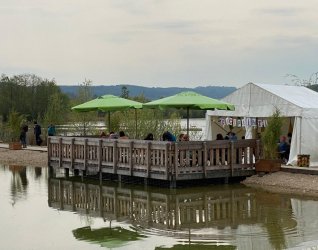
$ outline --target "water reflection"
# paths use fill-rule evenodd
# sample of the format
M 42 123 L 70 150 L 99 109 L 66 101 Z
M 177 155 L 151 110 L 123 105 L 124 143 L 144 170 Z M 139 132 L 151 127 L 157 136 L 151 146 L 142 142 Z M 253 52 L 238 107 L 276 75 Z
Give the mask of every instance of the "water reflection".
M 145 237 L 132 228 L 129 230 L 122 227 L 116 227 L 112 228 L 111 226 L 107 228 L 92 229 L 89 225 L 88 227 L 79 228 L 72 231 L 76 239 L 97 243 L 104 247 L 110 248 L 114 248 L 126 245 L 131 241 L 135 241 Z
M 15 165 L 11 165 L 10 164 L 9 169 L 12 173 L 11 184 L 11 192 L 12 202 L 12 206 L 14 206 L 17 201 L 25 196 L 27 192 L 28 181 L 27 176 L 26 166 Z
M 253 245 L 261 242 L 263 246 L 258 249 L 285 249 L 288 244 L 286 237 L 293 236 L 290 238 L 297 236 L 297 223 L 294 217 L 290 197 L 264 192 L 239 185 L 235 186 L 218 186 L 175 190 L 163 189 L 122 186 L 109 182 L 102 185 L 92 182 L 83 182 L 77 179 L 65 179 L 51 178 L 49 182 L 49 206 L 58 209 L 72 211 L 94 217 L 101 217 L 105 220 L 129 223 L 141 233 L 147 235 L 157 235 L 177 238 L 191 249 L 216 249 L 214 245 L 222 245 L 227 249 L 232 249 L 230 245 L 234 245 L 240 249 L 254 249 Z M 182 249 L 176 244 L 173 248 L 155 248 L 158 249 Z

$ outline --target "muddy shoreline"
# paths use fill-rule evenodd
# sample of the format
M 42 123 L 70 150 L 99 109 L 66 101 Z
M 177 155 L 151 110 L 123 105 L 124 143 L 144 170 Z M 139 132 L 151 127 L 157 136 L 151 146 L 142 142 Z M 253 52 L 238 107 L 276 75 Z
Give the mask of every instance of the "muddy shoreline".
M 19 165 L 24 166 L 43 167 L 47 167 L 48 165 L 48 161 L 47 152 L 40 151 L 24 150 L 11 150 L 3 148 L 0 148 L 0 164 L 5 165 Z

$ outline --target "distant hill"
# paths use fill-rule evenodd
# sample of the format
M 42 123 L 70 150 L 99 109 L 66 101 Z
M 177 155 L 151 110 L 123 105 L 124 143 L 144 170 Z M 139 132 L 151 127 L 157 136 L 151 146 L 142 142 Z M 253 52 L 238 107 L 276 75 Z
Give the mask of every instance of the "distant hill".
M 117 85 L 109 86 L 102 85 L 98 86 L 92 86 L 92 90 L 95 97 L 103 95 L 108 94 L 119 96 L 121 95 L 122 86 L 126 86 L 129 92 L 129 96 L 137 96 L 143 94 L 147 98 L 151 100 L 155 100 L 164 97 L 176 94 L 182 91 L 194 91 L 201 94 L 214 98 L 219 99 L 224 97 L 235 91 L 237 89 L 234 87 L 212 86 L 191 88 L 171 87 L 164 88 L 160 87 L 145 87 L 133 85 Z M 76 94 L 78 86 L 69 86 L 61 85 L 60 87 L 62 92 L 72 96 Z

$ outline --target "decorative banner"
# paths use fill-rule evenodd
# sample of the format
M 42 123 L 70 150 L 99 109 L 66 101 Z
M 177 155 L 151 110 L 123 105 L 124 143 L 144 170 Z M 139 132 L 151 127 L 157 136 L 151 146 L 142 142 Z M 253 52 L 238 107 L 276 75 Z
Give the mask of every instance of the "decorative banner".
M 245 122 L 245 118 L 243 118 L 242 121 L 242 127 L 245 127 L 246 123 Z
M 263 120 L 263 127 L 267 127 L 268 123 L 267 120 Z
M 237 126 L 237 119 L 233 118 L 232 124 L 234 127 Z
M 221 118 L 221 125 L 224 126 L 225 126 L 225 119 L 223 118 Z
M 251 119 L 252 118 L 248 117 L 246 118 L 245 119 L 245 126 L 250 127 L 251 125 Z
M 241 127 L 241 123 L 242 125 L 241 120 L 241 119 L 237 119 L 237 127 Z
M 256 118 L 251 118 L 251 126 L 256 127 Z
M 222 126 L 228 125 L 226 126 L 241 127 L 250 127 L 250 126 L 254 127 L 258 127 L 263 128 L 261 127 L 266 127 L 268 123 L 266 119 L 258 119 L 255 117 L 236 118 L 230 117 L 220 117 L 218 121 Z

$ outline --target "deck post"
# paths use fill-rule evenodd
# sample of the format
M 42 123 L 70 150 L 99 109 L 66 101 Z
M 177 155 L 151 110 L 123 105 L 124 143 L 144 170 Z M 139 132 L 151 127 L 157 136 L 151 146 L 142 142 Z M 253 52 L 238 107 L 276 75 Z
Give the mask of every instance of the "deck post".
M 168 161 L 169 157 L 168 158 L 169 154 L 169 144 L 166 144 L 165 147 L 165 166 L 166 176 L 166 180 L 169 180 L 169 174 L 171 177 L 172 173 L 171 166 L 169 164 L 169 159 Z
M 79 169 L 74 169 L 73 172 L 75 176 L 78 176 L 79 174 Z
M 68 179 L 69 175 L 69 168 L 65 168 L 65 175 Z
M 98 144 L 98 150 L 97 154 L 98 160 L 98 168 L 99 176 L 102 172 L 102 141 L 103 140 L 99 139 Z
M 117 150 L 117 140 L 114 140 L 113 145 L 113 173 L 116 174 L 117 174 L 117 159 L 118 155 Z
M 50 165 L 49 162 L 50 164 L 51 154 L 52 154 L 51 151 L 51 140 L 50 136 L 48 136 L 47 141 L 47 145 L 48 159 L 48 165 Z
M 255 163 L 258 159 L 259 161 L 260 154 L 260 150 L 261 152 L 260 147 L 260 140 L 256 140 L 256 144 L 255 155 Z
M 86 137 L 84 140 L 84 169 L 87 170 L 87 157 L 88 159 L 87 154 L 87 143 L 88 139 Z
M 72 138 L 71 141 L 71 168 L 74 169 L 74 144 L 75 138 Z
M 59 168 L 62 168 L 62 137 L 60 137 L 59 140 Z
M 151 159 L 151 142 L 148 141 L 147 144 L 147 150 L 146 148 L 147 152 L 146 150 L 147 154 L 146 157 L 147 171 L 147 175 L 146 175 L 148 179 L 150 177 L 150 173 Z
M 178 147 L 178 143 L 173 144 L 175 145 L 175 153 L 174 158 L 175 156 L 174 162 L 175 178 L 175 180 L 177 180 L 179 175 L 179 165 L 178 167 L 179 162 L 178 159 L 179 161 L 178 157 L 179 159 L 178 154 L 179 152 Z
M 204 178 L 207 178 L 207 172 L 206 170 L 208 157 L 207 156 L 207 146 L 206 142 L 203 142 L 203 170 Z
M 231 175 L 233 178 L 234 174 L 234 170 L 233 166 L 234 162 L 234 154 L 236 153 L 234 149 L 234 141 L 230 141 L 230 163 Z M 227 182 L 228 184 L 228 179 Z
M 134 161 L 133 156 L 133 141 L 130 141 L 129 144 L 129 162 L 130 172 L 130 176 L 134 175 L 133 174 L 133 159 Z

